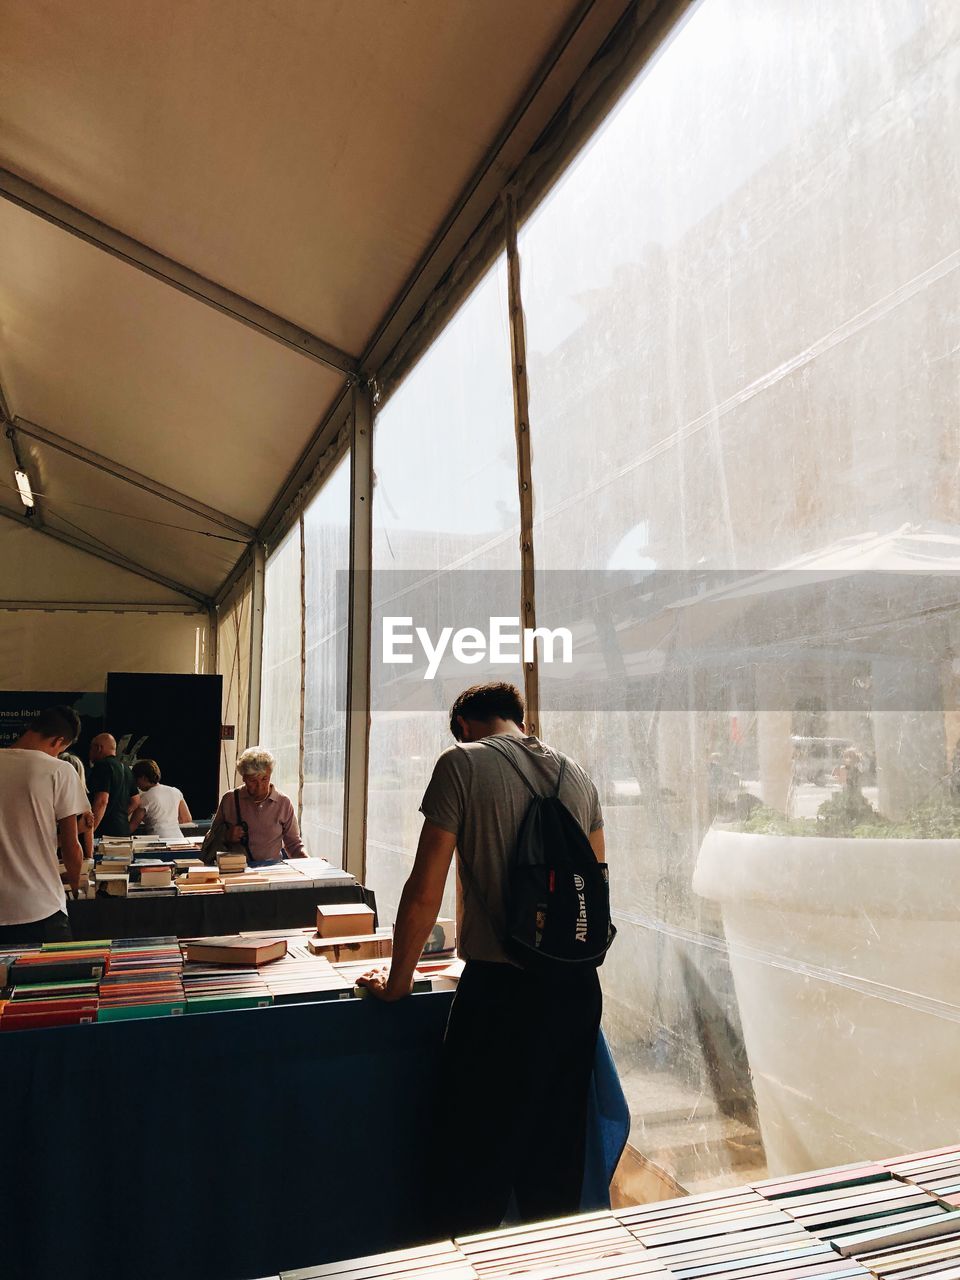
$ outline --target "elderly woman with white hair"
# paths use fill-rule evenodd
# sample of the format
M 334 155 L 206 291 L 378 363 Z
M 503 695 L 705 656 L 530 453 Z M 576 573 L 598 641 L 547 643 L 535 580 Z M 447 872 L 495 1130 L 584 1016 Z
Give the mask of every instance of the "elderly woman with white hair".
M 219 820 L 227 824 L 229 841 L 246 845 L 248 864 L 256 866 L 276 864 L 285 856 L 289 858 L 305 857 L 295 812 L 291 800 L 272 785 L 271 777 L 275 762 L 273 755 L 260 745 L 244 750 L 236 763 L 244 786 L 221 797 L 214 824 Z

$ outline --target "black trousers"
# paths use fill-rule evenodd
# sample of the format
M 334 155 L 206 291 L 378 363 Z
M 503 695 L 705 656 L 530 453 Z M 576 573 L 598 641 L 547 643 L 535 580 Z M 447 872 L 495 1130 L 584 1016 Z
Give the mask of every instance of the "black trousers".
M 68 916 L 64 913 L 58 912 L 46 918 L 37 921 L 12 925 L 0 925 L 0 945 L 35 945 L 43 942 L 72 941 L 72 932 Z
M 435 1234 L 450 1237 L 494 1229 L 501 1224 L 513 1196 L 521 1222 L 567 1215 L 579 1211 L 584 1169 L 587 1101 L 603 1004 L 596 969 L 556 978 L 535 975 L 508 965 L 467 961 L 452 1007 L 444 1040 L 437 1133 Z

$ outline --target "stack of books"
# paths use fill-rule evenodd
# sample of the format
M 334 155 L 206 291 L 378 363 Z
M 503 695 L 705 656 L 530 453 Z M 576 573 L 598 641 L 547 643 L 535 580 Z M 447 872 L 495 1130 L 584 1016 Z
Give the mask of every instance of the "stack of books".
M 332 867 L 323 859 L 296 859 L 269 866 L 258 867 L 256 863 L 248 864 L 244 854 L 217 854 L 217 866 L 206 867 L 198 858 L 173 858 L 176 890 L 180 893 L 229 892 L 261 890 L 301 889 L 309 887 L 354 887 L 357 882 L 353 875 Z M 168 844 L 162 852 L 171 853 L 174 847 Z
M 132 838 L 132 847 L 136 853 L 181 853 L 188 854 L 198 852 L 203 840 L 202 836 L 191 837 L 183 836 L 177 840 L 173 840 L 150 834 L 146 835 L 134 834 Z
M 187 857 L 177 857 L 173 858 L 174 873 L 178 877 L 186 873 L 191 867 L 198 868 L 204 865 L 201 859 L 195 856 L 189 856 Z
M 132 843 L 128 840 L 104 838 L 100 844 L 100 855 L 94 870 L 95 883 L 97 891 L 113 896 L 127 896 L 133 852 Z
M 224 887 L 220 880 L 217 868 L 200 865 L 189 867 L 183 876 L 179 877 L 176 882 L 177 892 L 183 894 L 223 893 Z
M 388 927 L 379 927 L 374 933 L 332 938 L 323 938 L 316 935 L 309 937 L 306 944 L 310 953 L 329 960 L 333 963 L 352 960 L 363 960 L 374 962 L 388 958 L 392 955 L 392 930 Z
M 121 939 L 111 944 L 109 971 L 100 983 L 100 1003 L 97 1021 L 102 1022 L 139 1018 L 182 1015 L 185 1008 L 182 974 L 182 957 L 177 939 L 171 936 L 145 939 Z
M 379 927 L 374 932 L 335 937 L 315 935 L 307 939 L 306 945 L 309 952 L 327 959 L 336 966 L 349 962 L 365 962 L 367 969 L 391 958 L 393 942 L 392 931 L 389 927 Z M 424 948 L 422 959 L 417 968 L 418 976 L 435 978 L 433 990 L 441 990 L 454 988 L 463 968 L 455 954 L 455 925 L 453 921 L 439 921 Z M 318 912 L 328 912 L 332 908 L 318 908 Z M 341 909 L 349 912 L 358 908 L 347 907 Z M 365 971 L 360 964 L 358 972 Z
M 353 983 L 336 971 L 329 961 L 311 954 L 304 949 L 304 954 L 290 954 L 262 971 L 263 978 L 273 998 L 274 1004 L 313 1002 L 351 998 L 353 994 Z
M 452 919 L 438 919 L 429 936 L 423 950 L 424 956 L 430 956 L 435 958 L 452 957 L 456 954 L 456 922 Z
M 286 937 L 267 936 L 262 938 L 246 935 L 213 936 L 189 940 L 184 943 L 186 961 L 208 965 L 245 966 L 255 968 L 280 959 L 287 954 L 288 946 Z
M 357 883 L 355 877 L 342 869 L 332 866 L 326 859 L 309 857 L 290 860 L 288 864 L 296 873 L 299 878 L 298 887 L 350 887 Z
M 324 939 L 368 936 L 374 933 L 375 914 L 373 909 L 361 903 L 349 903 L 345 904 L 323 904 L 316 907 L 317 936 Z
M 107 1021 L 261 1007 L 268 1005 L 349 999 L 357 994 L 356 979 L 386 960 L 388 968 L 392 939 L 388 929 L 351 938 L 325 939 L 323 949 L 310 929 L 253 931 L 236 935 L 179 941 L 173 937 L 47 944 L 42 947 L 23 947 L 0 954 L 0 1029 L 12 1030 L 36 1026 L 56 1026 L 85 1021 Z M 459 961 L 425 955 L 415 971 L 413 992 L 453 989 L 463 967 Z M 370 949 L 356 955 L 356 942 Z
M 31 987 L 26 985 L 10 990 L 0 1002 L 0 1032 L 75 1025 L 96 1021 L 99 1005 L 97 981 L 52 983 Z
M 826 1243 L 814 1237 L 756 1191 L 746 1187 L 680 1199 L 665 1205 L 651 1205 L 616 1211 L 616 1216 L 672 1274 L 678 1272 L 736 1280 L 760 1274 L 786 1272 L 797 1277 L 868 1276 L 858 1264 L 846 1262 Z
M 873 1276 L 895 1280 L 915 1280 L 928 1276 L 943 1280 L 955 1280 L 960 1274 L 960 1234 L 956 1221 L 948 1222 L 949 1214 L 944 1219 L 928 1223 L 922 1231 L 914 1230 L 864 1232 L 861 1239 L 847 1241 L 841 1252 L 867 1269 Z
M 960 1275 L 960 1250 L 956 1236 L 943 1235 L 939 1238 L 911 1244 L 905 1246 L 871 1251 L 857 1260 L 869 1269 L 869 1274 L 884 1280 L 918 1280 L 922 1277 L 929 1277 L 933 1280 L 956 1280 Z
M 246 875 L 257 874 L 261 879 L 261 886 L 270 890 L 299 889 L 310 887 L 354 887 L 357 882 L 351 874 L 332 867 L 324 859 L 293 859 L 269 866 L 259 866 L 254 862 L 248 865 Z
M 173 879 L 174 870 L 172 862 L 165 862 L 157 860 L 137 861 L 132 864 L 131 882 L 128 887 L 128 894 L 151 896 L 175 896 L 176 891 Z
M 872 1163 L 865 1162 L 667 1201 L 504 1229 L 434 1245 L 283 1272 L 279 1280 L 529 1280 L 630 1280 L 634 1277 L 674 1277 L 678 1280 L 926 1280 L 960 1280 L 960 1215 L 942 1195 L 955 1196 L 960 1173 L 960 1146 Z
M 548 1277 L 602 1277 L 607 1280 L 617 1277 L 661 1277 L 666 1280 L 672 1275 L 631 1233 L 608 1212 L 599 1212 L 542 1223 L 524 1225 L 457 1239 L 455 1243 L 480 1280 L 495 1277 L 522 1275 L 528 1280 L 544 1280 Z
M 247 859 L 244 853 L 221 852 L 217 854 L 217 866 L 221 875 L 243 874 L 247 868 Z
M 308 887 L 308 883 L 296 868 L 293 862 L 282 862 L 276 865 L 258 868 L 254 862 L 253 867 L 263 878 L 267 887 L 272 890 L 281 889 L 300 889 Z
M 0 1031 L 24 1030 L 77 1024 L 96 1021 L 98 1006 L 98 983 L 109 964 L 109 945 L 102 942 L 76 943 L 72 942 L 25 949 L 0 957 Z
M 353 994 L 361 996 L 367 995 L 364 989 L 357 987 L 357 980 L 376 967 L 389 972 L 390 959 L 382 963 L 372 962 L 367 960 L 339 962 L 332 965 L 334 971 L 344 979 L 349 985 Z M 420 994 L 432 991 L 434 988 L 432 975 L 415 972 L 411 988 L 411 994 Z
M 96 893 L 96 887 L 94 877 L 94 860 L 85 858 L 81 861 L 81 867 L 78 881 L 77 898 L 86 899 L 94 897 Z M 65 887 L 69 887 L 68 873 L 64 863 L 60 860 L 58 867 L 61 880 Z
M 101 855 L 119 855 L 127 852 L 132 858 L 135 840 L 133 836 L 100 836 L 98 840 L 99 851 Z
M 954 1146 L 915 1155 L 900 1157 L 883 1162 L 885 1167 L 898 1178 L 906 1181 L 927 1191 L 948 1207 L 960 1207 L 960 1147 Z
M 951 1212 L 921 1187 L 902 1182 L 881 1164 L 863 1164 L 755 1184 L 762 1195 L 773 1205 L 777 1205 L 804 1229 L 832 1246 L 837 1253 L 857 1261 L 873 1270 L 872 1255 L 886 1254 L 934 1238 L 946 1237 L 955 1250 L 960 1240 L 960 1211 Z
M 261 934 L 247 934 L 186 940 L 183 944 L 185 958 L 184 979 L 188 1013 L 195 1013 L 267 1006 L 275 1002 L 275 995 L 268 975 L 276 970 L 289 949 L 285 934 L 265 931 Z
M 42 983 L 50 981 L 99 980 L 108 970 L 110 962 L 110 943 L 102 941 L 83 942 L 46 943 L 38 947 L 22 950 L 8 970 L 7 980 L 10 985 L 21 983 Z
M 265 1007 L 272 1003 L 271 993 L 255 967 L 241 967 L 234 970 L 225 970 L 219 966 L 208 966 L 197 963 L 189 963 L 184 966 L 183 981 L 186 1003 L 186 1013 L 192 1014 Z
M 283 1272 L 278 1280 L 477 1280 L 478 1274 L 458 1247 L 451 1242 L 441 1242 L 383 1254 L 364 1257 Z
M 242 873 L 222 874 L 221 879 L 225 892 L 229 893 L 241 891 L 262 891 L 270 888 L 270 883 L 265 874 L 257 871 L 248 870 Z
M 434 991 L 455 990 L 464 969 L 464 962 L 456 958 L 445 957 L 439 960 L 429 959 L 423 959 L 418 964 L 415 971 L 418 978 L 430 980 L 431 985 L 430 989 Z

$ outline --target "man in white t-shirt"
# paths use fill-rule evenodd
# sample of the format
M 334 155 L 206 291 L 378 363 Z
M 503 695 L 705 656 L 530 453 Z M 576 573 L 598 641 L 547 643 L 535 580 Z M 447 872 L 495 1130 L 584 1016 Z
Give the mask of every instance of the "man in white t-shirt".
M 80 719 L 69 706 L 50 707 L 33 719 L 13 747 L 0 751 L 0 946 L 69 939 L 71 935 L 66 909 L 66 898 L 58 867 L 58 844 L 71 886 L 78 887 L 83 852 L 78 837 L 78 822 L 88 821 L 89 802 L 75 769 L 57 758 L 80 734 Z

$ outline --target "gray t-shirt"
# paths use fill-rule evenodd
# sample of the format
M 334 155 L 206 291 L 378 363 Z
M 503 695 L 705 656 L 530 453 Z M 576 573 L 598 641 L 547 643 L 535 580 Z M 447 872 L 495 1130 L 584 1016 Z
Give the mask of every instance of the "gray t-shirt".
M 504 891 L 505 870 L 515 847 L 532 797 L 514 767 L 500 754 L 502 742 L 538 792 L 553 795 L 559 773 L 561 755 L 532 736 L 506 734 L 496 735 L 498 747 L 490 747 L 483 741 L 452 746 L 439 757 L 419 809 L 426 819 L 456 836 L 462 907 L 458 953 L 465 959 L 511 963 L 499 940 L 505 928 Z M 603 824 L 597 788 L 580 766 L 567 757 L 560 798 L 587 834 L 600 828 Z

